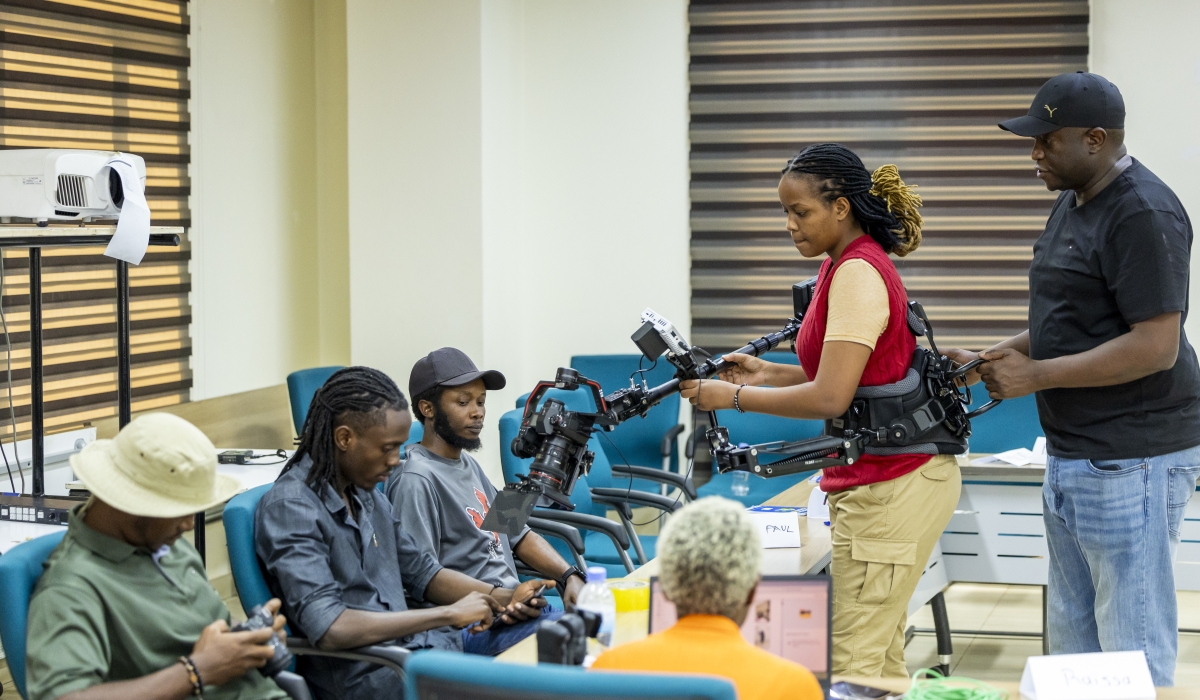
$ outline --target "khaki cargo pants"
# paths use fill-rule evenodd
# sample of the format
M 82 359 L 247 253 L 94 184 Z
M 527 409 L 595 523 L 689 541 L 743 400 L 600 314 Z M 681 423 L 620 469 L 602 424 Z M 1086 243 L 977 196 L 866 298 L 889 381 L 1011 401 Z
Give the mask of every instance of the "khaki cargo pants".
M 903 655 L 908 604 L 934 547 L 950 519 L 959 499 L 962 478 L 953 455 L 937 455 L 917 470 L 893 480 L 847 489 L 829 495 L 834 599 L 832 669 L 834 674 L 868 677 L 900 677 L 908 675 Z

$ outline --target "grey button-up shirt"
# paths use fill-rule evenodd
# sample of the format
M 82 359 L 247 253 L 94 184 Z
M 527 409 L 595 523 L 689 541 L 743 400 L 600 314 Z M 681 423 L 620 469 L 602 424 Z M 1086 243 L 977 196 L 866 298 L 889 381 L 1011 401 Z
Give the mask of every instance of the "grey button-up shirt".
M 359 512 L 357 521 L 332 485 L 326 485 L 320 495 L 304 482 L 313 463 L 308 456 L 282 475 L 260 501 L 255 516 L 256 551 L 266 570 L 268 585 L 281 600 L 293 634 L 298 634 L 316 643 L 346 608 L 382 612 L 407 610 L 406 596 L 421 600 L 427 584 L 442 567 L 430 553 L 421 551 L 392 515 L 390 503 L 380 491 L 353 489 Z M 400 681 L 392 671 L 370 664 L 309 656 L 300 657 L 301 671 L 320 697 L 350 700 L 403 697 Z M 457 635 L 420 633 L 393 642 L 412 648 L 447 644 L 441 640 L 454 640 Z

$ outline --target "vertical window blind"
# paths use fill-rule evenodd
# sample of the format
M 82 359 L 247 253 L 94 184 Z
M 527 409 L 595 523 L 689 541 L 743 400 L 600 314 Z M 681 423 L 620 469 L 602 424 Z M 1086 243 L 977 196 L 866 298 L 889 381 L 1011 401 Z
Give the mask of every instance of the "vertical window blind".
M 813 142 L 840 142 L 857 151 L 869 169 L 892 162 L 924 198 L 924 243 L 913 254 L 895 261 L 911 297 L 924 303 L 943 346 L 980 349 L 1027 329 L 1028 265 L 1055 196 L 1036 179 L 1030 153 L 1033 142 L 997 129 L 996 122 L 1025 113 L 1040 84 L 1056 74 L 1087 69 L 1089 5 L 1086 0 L 992 2 L 897 0 L 734 2 L 692 1 L 690 5 L 692 340 L 710 350 L 726 350 L 778 327 L 790 314 L 790 284 L 816 274 L 821 260 L 804 260 L 790 242 L 776 191 L 780 170 L 795 152 Z
M 72 148 L 123 151 L 143 156 L 147 169 L 146 193 L 154 226 L 188 226 L 189 30 L 186 2 L 167 0 L 0 0 L 0 148 Z M 46 248 L 42 253 L 46 431 L 61 432 L 116 413 L 116 262 L 101 255 L 104 247 Z M 132 379 L 132 409 L 138 411 L 187 401 L 191 385 L 189 328 L 189 251 L 185 235 L 179 248 L 151 248 L 140 266 L 130 266 Z M 3 304 L 11 343 L 14 411 L 23 438 L 30 429 L 28 250 L 17 248 L 3 250 Z M 0 356 L 0 421 L 9 421 L 7 386 Z M 0 430 L 7 440 L 7 423 Z

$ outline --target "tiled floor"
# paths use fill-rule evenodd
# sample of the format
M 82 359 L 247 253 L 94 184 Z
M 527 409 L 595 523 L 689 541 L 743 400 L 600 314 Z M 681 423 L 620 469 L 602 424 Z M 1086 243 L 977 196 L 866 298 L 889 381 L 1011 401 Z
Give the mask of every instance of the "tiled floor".
M 955 583 L 946 592 L 948 615 L 952 629 L 964 630 L 1041 632 L 1041 587 Z M 950 673 L 982 680 L 1018 680 L 1028 656 L 1041 654 L 1041 638 L 1032 639 L 955 635 L 953 639 L 954 650 Z M 1200 688 L 1200 634 L 1181 634 L 1176 674 L 1176 685 Z M 936 640 L 932 634 L 916 634 L 908 645 L 906 655 L 910 672 L 937 664 Z M 1180 628 L 1200 629 L 1200 592 L 1180 591 L 1178 595 Z M 910 624 L 920 628 L 933 628 L 931 611 L 927 606 L 910 620 Z

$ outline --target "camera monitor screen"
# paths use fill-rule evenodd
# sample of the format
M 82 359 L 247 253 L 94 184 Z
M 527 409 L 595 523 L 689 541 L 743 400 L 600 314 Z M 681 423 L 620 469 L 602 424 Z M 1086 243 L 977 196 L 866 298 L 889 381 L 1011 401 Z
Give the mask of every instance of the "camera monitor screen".
M 773 654 L 802 665 L 813 673 L 825 689 L 829 688 L 832 644 L 831 624 L 832 598 L 830 576 L 767 576 L 761 581 L 741 629 L 742 636 L 750 643 Z M 676 622 L 676 609 L 663 593 L 659 579 L 651 578 L 651 601 L 649 615 L 649 632 L 653 634 L 667 629 Z

